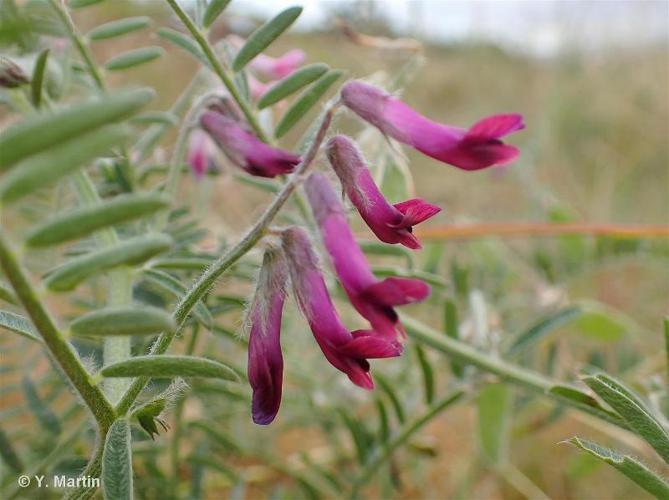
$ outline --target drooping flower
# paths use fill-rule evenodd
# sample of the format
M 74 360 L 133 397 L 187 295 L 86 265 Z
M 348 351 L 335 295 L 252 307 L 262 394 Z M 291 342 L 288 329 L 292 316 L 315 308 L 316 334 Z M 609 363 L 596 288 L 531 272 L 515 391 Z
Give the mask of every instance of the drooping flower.
M 344 326 L 333 304 L 320 270 L 317 257 L 313 250 L 308 236 L 303 229 L 295 227 L 284 230 L 282 237 L 283 247 L 285 252 L 294 293 L 298 304 L 309 324 L 312 332 L 327 360 L 336 368 L 345 373 L 354 384 L 367 389 L 373 389 L 373 382 L 369 372 L 370 366 L 366 358 L 379 357 L 390 357 L 398 354 L 392 352 L 377 350 L 373 353 L 363 352 L 368 338 L 374 342 L 374 336 L 367 330 L 351 332 Z
M 292 49 L 281 56 L 277 58 L 269 56 L 264 54 L 260 54 L 253 59 L 249 64 L 252 70 L 265 77 L 274 80 L 283 78 L 294 72 L 304 63 L 306 56 L 303 50 L 297 49 Z
M 392 205 L 387 201 L 374 181 L 364 159 L 355 144 L 348 138 L 340 135 L 332 138 L 328 143 L 326 149 L 329 161 L 338 176 L 347 195 L 363 219 L 374 233 L 381 241 L 392 244 L 400 243 L 409 248 L 416 249 L 421 248 L 420 242 L 412 232 L 412 227 L 437 214 L 442 209 L 421 199 L 413 199 Z
M 294 168 L 300 161 L 300 157 L 287 151 L 272 147 L 264 143 L 234 120 L 229 117 L 215 111 L 207 111 L 200 117 L 200 124 L 232 162 L 252 175 L 271 178 L 275 176 L 292 172 Z
M 249 311 L 250 329 L 247 372 L 249 381 L 253 391 L 252 402 L 252 417 L 255 424 L 266 425 L 273 421 L 279 409 L 282 395 L 283 360 L 280 343 L 280 332 L 283 306 L 285 299 L 285 287 L 288 277 L 287 267 L 283 255 L 278 248 L 266 250 L 257 284 L 254 298 Z
M 468 129 L 438 123 L 430 120 L 399 100 L 378 88 L 360 81 L 351 81 L 342 87 L 341 96 L 344 104 L 362 118 L 396 140 L 408 145 L 433 158 L 465 170 L 477 170 L 496 165 L 508 164 L 518 157 L 519 151 L 516 147 L 502 143 L 501 138 L 524 127 L 522 114 L 503 114 L 490 116 L 479 121 Z
M 207 172 L 210 168 L 212 164 L 214 156 L 214 145 L 211 138 L 202 130 L 196 129 L 190 134 L 187 156 L 187 162 L 196 179 L 201 179 Z
M 430 286 L 420 280 L 407 278 L 391 277 L 381 280 L 375 277 L 351 230 L 342 204 L 327 178 L 319 173 L 314 173 L 305 181 L 305 189 L 325 247 L 330 257 L 338 277 L 352 304 L 359 313 L 371 323 L 372 331 L 356 338 L 356 348 L 368 358 L 383 352 L 395 355 L 401 354 L 406 334 L 393 307 L 421 301 L 430 294 Z

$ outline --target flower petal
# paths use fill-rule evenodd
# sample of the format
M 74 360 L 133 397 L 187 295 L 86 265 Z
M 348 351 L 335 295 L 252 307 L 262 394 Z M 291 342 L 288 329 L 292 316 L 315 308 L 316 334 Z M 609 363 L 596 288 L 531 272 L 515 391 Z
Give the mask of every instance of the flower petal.
M 365 298 L 380 305 L 389 306 L 397 306 L 409 304 L 421 301 L 427 298 L 431 291 L 431 287 L 423 281 L 411 278 L 390 277 L 368 287 L 362 294 Z
M 394 207 L 400 211 L 404 216 L 400 223 L 392 226 L 392 227 L 405 228 L 418 224 L 430 218 L 440 212 L 442 208 L 418 198 L 416 198 L 395 204 Z

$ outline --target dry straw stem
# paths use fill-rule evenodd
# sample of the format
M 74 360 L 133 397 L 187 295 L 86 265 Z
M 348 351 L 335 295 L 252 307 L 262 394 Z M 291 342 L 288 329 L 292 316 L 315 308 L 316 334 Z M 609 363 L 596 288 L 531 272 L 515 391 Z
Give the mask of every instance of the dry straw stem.
M 508 237 L 572 235 L 576 234 L 625 238 L 669 238 L 669 226 L 661 225 L 629 225 L 607 224 L 569 223 L 562 224 L 540 223 L 511 223 L 458 224 L 449 226 L 434 226 L 417 230 L 417 235 L 420 239 L 436 241 L 454 239 L 467 239 L 494 236 Z

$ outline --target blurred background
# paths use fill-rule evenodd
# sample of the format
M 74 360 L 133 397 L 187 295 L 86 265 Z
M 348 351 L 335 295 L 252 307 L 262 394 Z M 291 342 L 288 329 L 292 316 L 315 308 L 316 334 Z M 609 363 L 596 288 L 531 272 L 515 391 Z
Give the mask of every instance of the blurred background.
M 472 173 L 460 171 L 408 150 L 391 161 L 376 153 L 383 142 L 377 131 L 366 131 L 352 115 L 343 116 L 336 129 L 357 136 L 371 163 L 383 168 L 384 189 L 393 202 L 415 195 L 440 205 L 444 211 L 424 225 L 430 231 L 456 223 L 571 222 L 593 224 L 669 224 L 669 3 L 661 0 L 536 1 L 288 1 L 235 0 L 211 32 L 212 41 L 234 33 L 245 36 L 266 18 L 297 2 L 306 9 L 292 31 L 273 44 L 269 55 L 277 56 L 297 46 L 307 53 L 307 62 L 323 62 L 346 71 L 346 78 L 366 78 L 388 85 L 401 80 L 395 89 L 407 103 L 436 121 L 467 127 L 488 114 L 522 112 L 527 128 L 508 139 L 523 152 L 515 165 Z M 460 332 L 464 340 L 493 351 L 553 312 L 580 303 L 588 312 L 539 341 L 521 357 L 525 365 L 565 381 L 574 381 L 582 368 L 602 367 L 652 396 L 663 384 L 662 321 L 669 303 L 669 247 L 666 238 L 623 238 L 580 235 L 498 237 L 484 234 L 469 239 L 426 238 L 425 250 L 413 256 L 412 266 L 444 281 L 437 294 L 455 302 L 460 310 Z M 217 449 L 196 430 L 185 431 L 185 452 L 220 457 L 227 470 L 211 471 L 196 485 L 194 465 L 179 468 L 184 499 L 198 489 L 201 498 L 267 498 L 291 484 L 291 479 L 266 464 L 274 460 L 287 464 L 313 462 L 344 477 L 358 470 L 349 458 L 352 438 L 340 421 L 341 408 L 374 435 L 381 405 L 392 429 L 400 428 L 402 407 L 407 419 L 421 411 L 423 400 L 417 354 L 411 348 L 402 359 L 374 363 L 374 373 L 383 376 L 393 390 L 367 394 L 350 387 L 340 374 L 322 367 L 323 361 L 298 314 L 289 314 L 283 335 L 287 383 L 280 417 L 268 429 L 251 425 L 247 391 L 201 383 L 184 405 L 185 420 L 208 413 L 221 432 L 255 451 L 246 455 Z M 369 498 L 517 498 L 546 496 L 559 499 L 646 498 L 646 493 L 608 467 L 560 442 L 577 433 L 646 457 L 646 445 L 613 429 L 514 389 L 503 468 L 492 466 L 482 449 L 476 400 L 454 406 L 426 427 L 379 472 L 379 481 L 366 491 Z M 184 200 L 199 200 L 195 213 L 208 234 L 198 248 L 211 249 L 222 240 L 231 240 L 256 219 L 269 196 L 224 174 L 199 183 L 186 176 L 180 189 Z M 113 85 L 145 83 L 157 89 L 156 109 L 168 109 L 196 72 L 197 63 L 185 53 L 147 31 L 93 46 L 98 61 L 148 42 L 165 47 L 166 57 L 112 77 Z M 230 308 L 214 336 L 200 337 L 200 352 L 219 352 L 222 358 L 244 360 L 245 349 L 236 336 L 242 321 L 244 300 L 253 287 L 247 282 L 226 279 L 217 290 L 243 307 Z M 150 15 L 155 26 L 182 27 L 160 0 L 115 0 L 74 13 L 82 33 L 103 22 L 131 15 Z M 20 374 L 5 374 L 2 407 L 7 428 L 23 426 L 30 413 L 21 410 Z M 160 456 L 135 469 L 143 497 L 158 498 Z M 429 351 L 437 390 L 442 392 L 454 379 L 448 361 Z M 424 304 L 406 309 L 436 328 L 442 328 L 442 308 Z M 318 113 L 317 109 L 281 142 L 290 149 Z M 340 307 L 348 326 L 359 320 L 343 302 Z M 379 272 L 397 264 L 392 258 L 376 257 Z M 167 159 L 176 132 L 169 133 L 162 153 Z M 372 240 L 366 228 L 354 221 L 361 240 Z M 666 473 L 666 466 L 651 458 L 645 462 Z M 56 406 L 68 396 L 60 392 L 49 401 Z M 384 41 L 379 46 L 359 38 L 360 34 Z M 34 375 L 50 372 L 46 365 Z

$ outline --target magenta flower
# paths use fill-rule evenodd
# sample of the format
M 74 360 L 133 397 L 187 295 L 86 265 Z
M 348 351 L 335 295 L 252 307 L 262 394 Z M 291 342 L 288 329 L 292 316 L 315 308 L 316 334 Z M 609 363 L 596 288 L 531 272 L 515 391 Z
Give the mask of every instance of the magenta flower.
M 337 275 L 349 299 L 358 312 L 370 322 L 372 330 L 356 336 L 355 348 L 367 357 L 383 357 L 401 354 L 406 334 L 393 307 L 421 301 L 429 295 L 430 287 L 421 280 L 395 277 L 379 280 L 374 276 L 362 251 L 355 240 L 347 220 L 343 206 L 328 180 L 321 173 L 312 173 L 305 183 L 305 189 L 325 247 L 330 256 Z M 382 352 L 387 356 L 379 356 Z
M 292 172 L 294 168 L 300 161 L 300 157 L 289 152 L 269 146 L 261 141 L 254 135 L 243 127 L 236 121 L 216 111 L 207 111 L 200 117 L 200 124 L 232 162 L 252 175 L 263 177 L 271 177 Z
M 349 332 L 342 323 L 329 294 L 318 264 L 318 260 L 312 248 L 307 234 L 300 228 L 294 227 L 284 231 L 282 239 L 295 296 L 298 304 L 309 324 L 315 338 L 326 358 L 334 367 L 345 373 L 354 384 L 367 389 L 373 389 L 373 382 L 369 372 L 370 366 L 366 358 L 394 356 L 398 354 L 387 349 L 366 349 L 370 345 L 378 344 L 375 337 L 368 331 Z
M 206 174 L 209 169 L 214 157 L 214 145 L 210 137 L 203 130 L 197 129 L 190 134 L 187 158 L 187 162 L 191 169 L 195 177 L 199 180 Z
M 364 159 L 354 143 L 345 136 L 335 136 L 327 143 L 327 155 L 332 166 L 338 176 L 347 195 L 369 227 L 380 240 L 387 243 L 400 243 L 407 247 L 414 249 L 422 248 L 419 242 L 412 232 L 412 226 L 422 222 L 440 212 L 440 208 L 421 199 L 412 199 L 393 205 L 386 200 L 374 181 Z
M 342 87 L 341 96 L 344 104 L 362 118 L 379 129 L 385 134 L 433 158 L 465 170 L 479 170 L 490 166 L 508 164 L 518 157 L 519 151 L 516 147 L 502 143 L 500 139 L 509 134 L 524 128 L 522 114 L 507 114 L 495 115 L 482 119 L 467 130 L 461 128 L 434 122 L 420 114 L 404 103 L 378 88 L 360 81 L 351 81 Z
M 271 57 L 264 54 L 260 54 L 253 59 L 249 64 L 252 70 L 265 77 L 274 80 L 283 78 L 292 73 L 302 65 L 306 57 L 304 52 L 299 49 L 293 49 L 278 58 Z
M 285 297 L 285 286 L 288 276 L 287 268 L 282 253 L 276 249 L 270 249 L 265 254 L 254 297 L 249 313 L 250 327 L 247 374 L 253 391 L 252 402 L 252 417 L 255 424 L 266 425 L 273 421 L 279 409 L 282 393 L 283 360 L 280 343 L 280 333 L 282 313 Z

